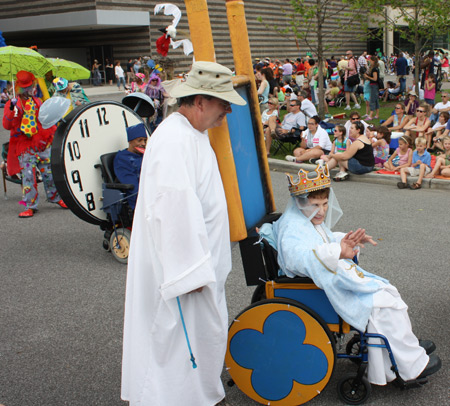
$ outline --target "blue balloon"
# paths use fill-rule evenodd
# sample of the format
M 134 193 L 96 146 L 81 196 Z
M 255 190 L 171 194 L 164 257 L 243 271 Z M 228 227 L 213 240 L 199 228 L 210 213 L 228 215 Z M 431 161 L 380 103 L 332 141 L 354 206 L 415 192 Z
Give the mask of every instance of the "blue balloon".
M 155 63 L 154 60 L 150 59 L 149 59 L 147 63 L 147 66 L 152 69 L 156 68 L 155 67 Z

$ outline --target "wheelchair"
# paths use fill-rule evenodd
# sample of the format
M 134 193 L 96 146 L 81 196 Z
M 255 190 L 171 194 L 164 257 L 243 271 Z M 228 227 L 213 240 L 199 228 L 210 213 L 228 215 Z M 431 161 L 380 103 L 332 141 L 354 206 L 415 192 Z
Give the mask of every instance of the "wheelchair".
M 257 286 L 252 297 L 251 304 L 235 317 L 229 328 L 226 358 L 227 369 L 231 377 L 229 386 L 236 384 L 242 392 L 257 402 L 268 405 L 293 406 L 303 404 L 317 396 L 324 390 L 331 378 L 338 358 L 348 359 L 356 365 L 357 371 L 344 375 L 337 385 L 337 394 L 345 404 L 356 405 L 364 403 L 371 395 L 371 386 L 365 375 L 368 364 L 368 347 L 385 348 L 388 352 L 396 378 L 395 383 L 403 389 L 421 386 L 427 382 L 427 377 L 406 382 L 400 377 L 396 363 L 387 338 L 382 335 L 358 331 L 341 319 L 330 303 L 324 291 L 317 287 L 310 278 L 302 277 L 291 278 L 278 276 L 277 251 L 265 240 L 260 240 L 256 237 L 249 237 L 241 247 L 241 253 L 246 250 L 248 255 L 242 255 L 247 284 L 257 277 L 265 282 Z M 345 337 L 349 332 L 354 334 L 345 346 L 344 351 L 338 353 L 337 342 L 340 349 Z M 261 267 L 257 270 L 253 269 L 251 276 L 247 274 L 248 266 L 255 267 L 255 263 Z M 368 343 L 369 338 L 379 338 L 381 344 Z M 272 216 L 273 221 L 280 215 Z
M 111 252 L 116 261 L 127 264 L 131 237 L 131 230 L 134 212 L 128 204 L 128 197 L 125 193 L 135 187 L 131 184 L 126 184 L 118 183 L 117 179 L 114 173 L 114 159 L 117 152 L 105 154 L 100 156 L 100 164 L 95 165 L 95 168 L 100 169 L 103 182 L 102 186 L 103 196 L 103 206 L 102 210 L 107 213 L 107 221 L 101 224 L 100 228 L 104 231 L 103 248 Z

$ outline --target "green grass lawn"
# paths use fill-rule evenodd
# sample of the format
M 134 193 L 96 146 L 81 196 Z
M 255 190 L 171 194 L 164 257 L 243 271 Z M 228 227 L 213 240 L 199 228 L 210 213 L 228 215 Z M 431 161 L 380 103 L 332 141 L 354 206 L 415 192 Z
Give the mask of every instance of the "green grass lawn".
M 369 121 L 372 125 L 376 126 L 380 125 L 380 120 L 386 120 L 392 113 L 397 102 L 395 101 L 390 101 L 384 102 L 380 100 L 380 106 L 379 115 L 380 119 Z M 329 122 L 337 124 L 341 123 L 345 123 L 349 118 L 352 111 L 356 111 L 353 109 L 348 111 L 344 110 L 345 106 L 340 107 L 329 107 L 329 114 L 333 116 L 337 114 L 345 113 L 347 118 L 338 120 L 330 119 Z M 280 159 L 284 160 L 286 154 L 285 151 L 280 151 L 274 155 L 275 150 L 274 147 L 274 142 L 271 149 L 271 158 Z M 361 108 L 357 110 L 363 117 L 366 113 L 365 101 L 361 103 Z M 288 111 L 285 110 L 280 110 L 280 121 L 282 121 L 284 116 Z M 286 143 L 286 147 L 292 152 L 294 145 Z M 441 102 L 441 96 L 437 93 L 435 103 Z

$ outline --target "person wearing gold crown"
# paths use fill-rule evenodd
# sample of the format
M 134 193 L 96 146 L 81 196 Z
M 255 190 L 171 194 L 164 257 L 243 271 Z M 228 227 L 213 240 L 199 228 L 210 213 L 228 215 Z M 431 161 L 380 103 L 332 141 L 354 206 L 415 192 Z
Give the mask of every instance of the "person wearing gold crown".
M 46 192 L 49 201 L 57 204 L 61 207 L 67 209 L 67 207 L 59 195 L 54 184 L 50 163 L 51 146 L 56 126 L 44 129 L 41 124 L 38 117 L 40 107 L 42 103 L 40 99 L 32 95 L 37 81 L 32 72 L 20 71 L 16 75 L 16 93 L 18 97 L 12 99 L 7 102 L 4 109 L 3 126 L 6 130 L 10 130 L 10 140 L 7 161 L 7 169 L 10 176 L 21 173 L 23 198 L 21 202 L 27 209 L 18 215 L 22 218 L 31 218 L 37 210 L 39 199 L 37 184 L 37 171 L 40 171 Z
M 387 280 L 366 271 L 353 262 L 352 258 L 366 242 L 376 246 L 371 236 L 367 235 L 363 228 L 343 234 L 329 230 L 338 222 L 342 212 L 331 188 L 328 168 L 320 163 L 314 172 L 306 172 L 300 168 L 297 182 L 288 174 L 289 188 L 292 198 L 285 213 L 273 224 L 264 224 L 259 231 L 260 235 L 268 240 L 278 251 L 278 260 L 281 274 L 289 277 L 304 276 L 311 278 L 318 287 L 324 290 L 334 309 L 346 322 L 358 330 L 381 334 L 387 337 L 397 363 L 400 375 L 406 381 L 430 375 L 440 370 L 441 362 L 437 354 L 431 354 L 436 347 L 431 340 L 418 340 L 412 331 L 406 305 L 395 288 Z M 368 379 L 372 384 L 383 385 L 395 379 L 386 349 L 369 347 Z

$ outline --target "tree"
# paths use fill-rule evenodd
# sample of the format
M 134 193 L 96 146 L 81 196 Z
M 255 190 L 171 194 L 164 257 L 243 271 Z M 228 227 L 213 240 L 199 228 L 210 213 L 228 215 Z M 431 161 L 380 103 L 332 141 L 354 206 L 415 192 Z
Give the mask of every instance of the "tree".
M 268 29 L 273 29 L 279 34 L 286 37 L 294 36 L 296 40 L 304 43 L 313 54 L 317 55 L 318 68 L 319 108 L 319 116 L 324 117 L 324 97 L 325 93 L 324 84 L 325 52 L 330 52 L 342 48 L 349 39 L 343 38 L 343 32 L 349 33 L 355 30 L 355 22 L 361 29 L 359 36 L 365 38 L 367 30 L 367 6 L 360 0 L 290 0 L 291 10 L 284 10 L 288 17 L 288 27 L 280 27 L 265 23 L 260 16 L 259 21 L 264 23 Z M 360 12 L 364 8 L 364 13 Z
M 392 30 L 398 27 L 405 28 L 398 31 L 401 37 L 414 44 L 415 64 L 415 83 L 419 84 L 420 62 L 420 55 L 423 50 L 428 48 L 432 51 L 431 42 L 437 32 L 448 33 L 450 25 L 450 13 L 448 13 L 448 0 L 410 0 L 406 1 L 398 0 L 392 0 L 388 2 L 377 0 L 367 0 L 367 5 L 378 18 L 374 18 L 372 21 L 377 22 L 380 27 L 386 27 Z M 416 86 L 416 93 L 419 94 L 419 86 Z

